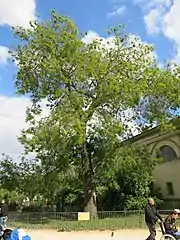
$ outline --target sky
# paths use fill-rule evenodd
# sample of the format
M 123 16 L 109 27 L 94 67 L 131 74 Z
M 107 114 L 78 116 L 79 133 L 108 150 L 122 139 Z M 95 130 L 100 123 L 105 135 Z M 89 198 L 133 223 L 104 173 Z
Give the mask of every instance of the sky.
M 155 48 L 155 53 L 159 66 L 162 66 L 165 61 L 173 60 L 180 63 L 180 31 L 179 27 L 180 17 L 180 0 L 93 0 L 89 1 L 81 0 L 53 0 L 49 1 L 41 0 L 0 0 L 0 153 L 6 153 L 16 158 L 22 153 L 23 147 L 16 141 L 21 129 L 27 126 L 25 122 L 25 111 L 30 102 L 29 98 L 15 95 L 14 80 L 17 70 L 15 64 L 11 62 L 8 51 L 13 45 L 15 41 L 11 29 L 12 26 L 20 25 L 24 27 L 28 27 L 30 21 L 39 17 L 45 20 L 49 18 L 49 13 L 51 9 L 55 9 L 59 13 L 70 16 L 75 22 L 81 32 L 88 32 L 87 40 L 96 35 L 106 38 L 106 29 L 111 26 L 115 26 L 119 24 L 125 24 L 128 33 L 139 36 L 142 42 L 153 44 Z

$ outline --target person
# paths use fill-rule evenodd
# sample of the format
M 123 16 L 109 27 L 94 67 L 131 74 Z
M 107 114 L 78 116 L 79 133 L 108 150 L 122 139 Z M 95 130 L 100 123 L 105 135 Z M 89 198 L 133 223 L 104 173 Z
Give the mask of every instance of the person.
M 21 228 L 17 228 L 13 230 L 8 229 L 7 231 L 7 228 L 4 232 L 4 234 L 3 239 L 6 240 L 31 240 L 30 236 L 22 229 Z
M 5 229 L 7 228 L 7 223 L 9 210 L 8 209 L 8 205 L 4 199 L 3 198 L 1 206 L 0 210 L 1 208 L 0 213 L 0 222 L 1 226 Z
M 155 240 L 156 234 L 156 223 L 164 220 L 162 218 L 159 214 L 155 206 L 155 202 L 153 198 L 149 198 L 148 201 L 148 203 L 145 207 L 145 221 L 150 233 L 150 234 L 146 240 Z
M 173 236 L 177 239 L 180 239 L 180 231 L 178 231 L 178 229 L 176 227 L 175 222 L 178 217 L 179 217 L 180 211 L 179 209 L 174 209 L 173 212 L 168 215 L 165 220 L 164 223 L 165 232 L 168 234 L 172 235 Z
M 3 230 L 3 234 L 1 235 L 1 239 L 6 240 L 8 240 L 9 239 L 12 232 L 12 230 L 10 229 L 5 228 L 7 229 Z

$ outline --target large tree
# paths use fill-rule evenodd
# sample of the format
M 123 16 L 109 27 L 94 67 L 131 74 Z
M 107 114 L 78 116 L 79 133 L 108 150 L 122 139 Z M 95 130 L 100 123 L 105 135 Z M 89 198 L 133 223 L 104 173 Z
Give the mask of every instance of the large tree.
M 50 19 L 46 22 L 42 20 L 32 22 L 30 30 L 17 27 L 13 32 L 20 42 L 12 51 L 12 56 L 19 66 L 15 82 L 17 93 L 21 95 L 27 94 L 32 99 L 32 104 L 27 111 L 27 121 L 31 126 L 22 132 L 21 141 L 28 152 L 34 151 L 44 167 L 44 174 L 55 171 L 66 171 L 70 165 L 76 166 L 79 172 L 79 177 L 84 183 L 84 199 L 85 211 L 90 211 L 91 216 L 95 216 L 97 211 L 96 194 L 96 176 L 111 166 L 117 144 L 124 137 L 129 137 L 132 129 L 130 123 L 135 123 L 136 128 L 155 123 L 165 124 L 180 104 L 178 92 L 179 81 L 178 68 L 173 71 L 166 69 L 159 69 L 153 54 L 153 47 L 142 43 L 138 39 L 127 34 L 121 26 L 108 30 L 109 38 L 105 43 L 101 38 L 95 39 L 88 44 L 82 41 L 82 36 L 70 18 L 59 15 L 52 11 Z M 49 111 L 49 116 L 41 119 L 36 116 L 41 114 L 43 106 L 44 101 Z M 96 148 L 97 141 L 102 143 L 103 148 Z M 101 160 L 98 159 L 101 154 Z

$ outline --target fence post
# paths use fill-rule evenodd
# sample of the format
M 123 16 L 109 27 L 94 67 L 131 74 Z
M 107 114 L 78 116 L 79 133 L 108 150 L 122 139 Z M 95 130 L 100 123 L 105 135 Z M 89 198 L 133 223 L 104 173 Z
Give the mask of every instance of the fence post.
M 125 207 L 124 211 L 125 223 L 125 230 L 127 227 L 127 209 Z
M 29 213 L 27 211 L 26 220 L 26 225 L 28 228 L 29 221 L 29 217 L 30 219 Z
M 41 210 L 40 215 L 40 220 L 42 226 L 43 223 L 43 212 Z
M 110 230 L 114 227 L 111 227 L 111 219 L 112 217 L 111 212 L 108 212 L 108 218 L 109 224 L 108 222 L 109 229 L 107 230 Z
M 141 210 L 139 210 L 139 215 L 138 213 L 139 217 L 139 227 L 140 229 L 142 224 L 140 223 L 142 222 L 141 219 L 142 221 L 141 216 Z

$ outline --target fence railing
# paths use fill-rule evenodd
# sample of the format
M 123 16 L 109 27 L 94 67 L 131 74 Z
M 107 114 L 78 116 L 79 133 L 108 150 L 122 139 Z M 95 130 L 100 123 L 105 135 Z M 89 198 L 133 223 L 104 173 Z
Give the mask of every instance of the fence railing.
M 98 218 L 87 221 L 78 221 L 78 213 L 76 212 L 17 212 L 10 212 L 9 216 L 8 225 L 13 227 L 40 228 L 51 228 L 58 229 L 63 231 L 92 230 L 111 230 L 122 229 L 133 228 L 131 229 L 138 228 L 145 228 L 146 226 L 144 219 L 144 211 L 104 211 L 102 212 L 98 212 L 97 217 Z M 170 211 L 166 210 L 160 210 L 160 214 L 164 217 L 168 215 Z

